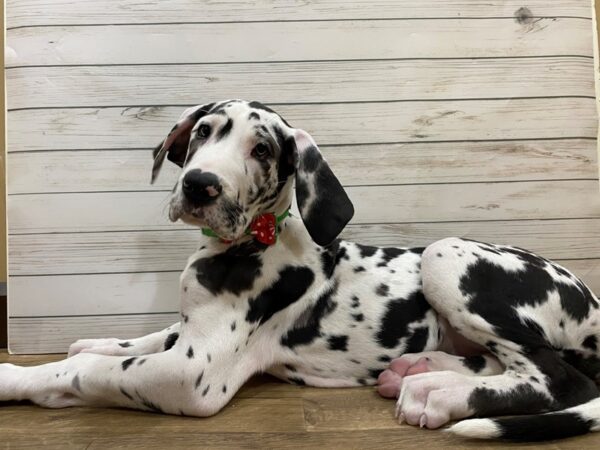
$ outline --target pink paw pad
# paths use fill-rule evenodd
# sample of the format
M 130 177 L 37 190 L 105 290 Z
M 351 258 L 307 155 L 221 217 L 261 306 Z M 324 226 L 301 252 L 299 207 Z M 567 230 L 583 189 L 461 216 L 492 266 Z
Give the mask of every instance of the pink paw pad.
M 401 357 L 392 361 L 389 368 L 382 372 L 379 376 L 377 390 L 382 397 L 391 398 L 397 398 L 401 389 L 403 377 L 427 372 L 431 371 L 428 364 L 429 359 L 425 357 L 421 357 L 415 362 L 409 358 Z

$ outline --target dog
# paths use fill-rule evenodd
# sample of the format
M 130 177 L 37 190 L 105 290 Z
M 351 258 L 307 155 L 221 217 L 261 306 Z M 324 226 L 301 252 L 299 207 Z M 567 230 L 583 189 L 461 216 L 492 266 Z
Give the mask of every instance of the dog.
M 163 413 L 203 417 L 218 413 L 250 376 L 264 371 L 293 384 L 323 387 L 375 386 L 383 397 L 397 398 L 396 413 L 400 421 L 433 429 L 464 418 L 449 430 L 462 436 L 519 440 L 546 440 L 600 430 L 600 396 L 596 382 L 600 381 L 600 302 L 581 280 L 559 265 L 522 249 L 450 237 L 423 248 L 378 248 L 339 240 L 338 236 L 354 214 L 353 205 L 311 137 L 259 102 L 232 100 L 189 107 L 154 151 L 153 182 L 166 158 L 183 168 L 170 196 L 169 217 L 200 228 L 197 248 L 180 277 L 180 322 L 164 330 L 136 339 L 85 339 L 71 345 L 68 359 L 35 367 L 0 364 L 0 400 L 29 400 L 44 407 L 57 408 L 82 405 L 126 407 Z M 295 186 L 299 217 L 290 213 Z

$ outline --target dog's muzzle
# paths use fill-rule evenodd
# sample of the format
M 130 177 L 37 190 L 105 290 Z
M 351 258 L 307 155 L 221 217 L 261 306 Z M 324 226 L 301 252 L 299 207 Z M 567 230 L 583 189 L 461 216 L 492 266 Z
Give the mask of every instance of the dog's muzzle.
M 208 205 L 216 200 L 222 192 L 222 186 L 218 178 L 215 174 L 208 172 L 204 172 L 199 169 L 195 169 L 188 172 L 184 177 L 182 181 L 182 191 L 185 198 L 190 205 L 196 208 Z

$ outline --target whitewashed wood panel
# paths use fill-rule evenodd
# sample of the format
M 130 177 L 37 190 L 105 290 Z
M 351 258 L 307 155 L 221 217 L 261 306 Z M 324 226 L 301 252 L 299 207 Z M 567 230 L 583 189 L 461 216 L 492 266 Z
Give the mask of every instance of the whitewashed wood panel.
M 522 24 L 510 18 L 473 20 L 456 19 L 440 20 L 401 20 L 243 23 L 99 26 L 38 27 L 13 29 L 7 33 L 7 44 L 10 48 L 6 61 L 6 67 L 39 65 L 194 63 L 362 59 L 488 57 L 557 55 L 593 55 L 590 34 L 591 20 L 578 18 L 545 18 Z
M 198 229 L 177 229 L 168 231 L 128 232 L 118 232 L 18 235 L 10 235 L 11 273 L 15 276 L 105 273 L 172 271 L 183 270 L 187 259 L 200 244 L 201 235 Z M 350 241 L 382 246 L 425 246 L 439 239 L 450 236 L 459 236 L 484 241 L 525 247 L 546 257 L 555 259 L 600 258 L 600 240 L 597 235 L 600 228 L 600 218 L 592 219 L 580 219 L 471 222 L 349 225 L 341 237 Z M 28 282 L 15 278 L 15 284 L 44 282 L 44 291 L 53 277 L 26 278 Z M 26 299 L 32 295 L 22 295 Z
M 597 178 L 595 139 L 554 140 L 443 143 L 377 144 L 359 146 L 325 147 L 320 148 L 343 185 L 377 185 L 423 183 L 505 181 Z M 149 185 L 149 173 L 151 165 L 151 154 L 149 150 L 121 150 L 109 151 L 94 150 L 90 151 L 54 151 L 9 153 L 7 160 L 9 169 L 8 194 L 66 192 L 161 190 L 171 189 L 181 170 L 173 164 L 165 164 L 163 172 L 154 185 Z
M 531 182 L 413 185 L 387 186 L 384 190 L 377 186 L 348 187 L 346 191 L 354 203 L 356 212 L 352 223 L 392 223 L 403 222 L 493 220 L 514 219 L 568 218 L 572 217 L 587 218 L 600 217 L 600 196 L 598 192 L 598 180 L 575 180 L 571 181 L 535 181 Z M 29 233 L 168 229 L 182 226 L 169 223 L 167 213 L 169 192 L 116 192 L 110 193 L 56 194 L 28 194 L 8 197 L 8 212 L 12 218 L 9 227 L 10 234 Z
M 178 321 L 178 314 L 142 314 L 138 315 L 98 316 L 47 318 L 11 318 L 9 328 L 12 338 L 9 342 L 9 353 L 65 353 L 71 343 L 80 338 L 97 338 L 111 336 L 120 337 L 127 339 L 142 336 L 165 328 Z
M 167 220 L 168 193 L 178 170 L 168 166 L 156 186 L 148 186 L 150 150 L 162 139 L 185 106 L 230 97 L 253 98 L 272 105 L 295 125 L 312 133 L 355 203 L 358 214 L 343 236 L 362 242 L 383 245 L 422 245 L 451 234 L 527 247 L 553 258 L 562 259 L 598 291 L 600 276 L 600 204 L 594 147 L 597 129 L 592 70 L 591 8 L 586 0 L 490 0 L 372 0 L 274 1 L 226 0 L 218 2 L 110 0 L 9 0 L 8 10 L 9 176 L 11 350 L 16 351 L 64 351 L 75 338 L 112 335 L 130 337 L 154 331 L 176 321 L 178 275 L 200 232 Z
M 12 303 L 9 312 L 11 316 L 54 315 L 86 315 L 170 312 L 178 310 L 179 300 L 179 291 L 178 286 L 179 272 L 153 272 L 149 273 L 136 273 L 50 276 L 26 277 L 12 277 L 9 293 L 21 301 Z
M 85 15 L 81 10 L 79 0 L 7 0 L 7 27 L 16 27 L 39 25 L 92 24 L 117 24 L 138 23 L 243 21 L 356 19 L 441 17 L 452 18 L 506 17 L 522 17 L 525 13 L 520 9 L 526 6 L 533 17 L 570 16 L 591 17 L 590 3 L 583 0 L 563 0 L 559 1 L 537 0 L 506 0 L 492 2 L 488 0 L 371 0 L 328 0 L 324 1 L 282 0 L 258 2 L 254 0 L 221 0 L 217 1 L 173 0 L 166 2 L 150 2 L 134 0 L 85 0 Z
M 579 137 L 596 138 L 597 122 L 594 98 L 546 98 L 542 99 L 506 99 L 500 100 L 430 101 L 346 104 L 277 105 L 276 109 L 293 125 L 309 131 L 319 145 L 425 141 L 484 140 Z M 14 111 L 8 114 L 8 152 L 36 150 L 152 148 L 161 141 L 182 112 L 182 107 L 112 107 Z
M 160 314 L 143 314 L 67 317 L 70 312 L 61 317 L 45 317 L 38 315 L 39 299 L 38 303 L 29 305 L 36 311 L 35 317 L 11 317 L 10 324 L 11 336 L 19 336 L 18 340 L 10 340 L 10 352 L 24 353 L 64 352 L 73 341 L 82 338 L 118 337 L 127 339 L 144 335 L 164 328 L 179 320 L 178 314 L 174 313 Z M 600 292 L 600 258 L 591 260 L 577 260 L 557 261 L 572 271 L 586 282 L 595 293 Z M 153 296 L 160 287 L 147 285 L 148 290 L 147 296 Z M 79 276 L 75 281 L 81 283 L 89 282 L 89 277 Z M 135 308 L 135 302 L 144 297 L 130 297 L 132 301 L 128 306 Z M 44 296 L 45 301 L 53 290 L 51 287 Z M 175 281 L 179 274 L 174 273 L 171 275 Z M 176 308 L 177 303 L 173 301 L 173 307 Z M 56 280 L 60 277 L 48 277 Z M 126 291 L 128 287 L 121 288 Z M 112 298 L 107 296 L 109 302 Z
M 479 98 L 564 96 L 594 96 L 593 59 L 583 57 L 548 57 L 531 59 L 515 58 L 464 60 L 336 61 L 331 62 L 246 64 L 182 65 L 166 68 L 160 65 L 139 66 L 61 67 L 33 67 L 15 68 L 6 72 L 7 90 L 14 93 L 8 97 L 8 109 L 54 107 L 88 107 L 122 105 L 150 106 L 161 105 L 187 105 L 193 97 L 260 99 L 264 103 L 289 103 Z

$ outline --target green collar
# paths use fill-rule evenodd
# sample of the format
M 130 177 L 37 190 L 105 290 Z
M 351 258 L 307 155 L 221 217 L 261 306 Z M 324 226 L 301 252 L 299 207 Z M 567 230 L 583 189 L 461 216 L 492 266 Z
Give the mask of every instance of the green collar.
M 276 216 L 275 225 L 275 237 L 278 232 L 277 227 L 281 222 L 291 214 L 289 209 L 285 211 L 285 212 L 278 216 Z M 222 238 L 218 235 L 210 228 L 202 228 L 201 230 L 203 235 L 211 237 L 219 238 L 224 242 L 232 242 Z M 245 230 L 245 235 L 249 235 L 252 234 L 252 225 Z M 267 213 L 259 216 L 253 220 L 253 223 L 259 218 L 265 215 L 271 214 L 275 215 L 272 213 Z

